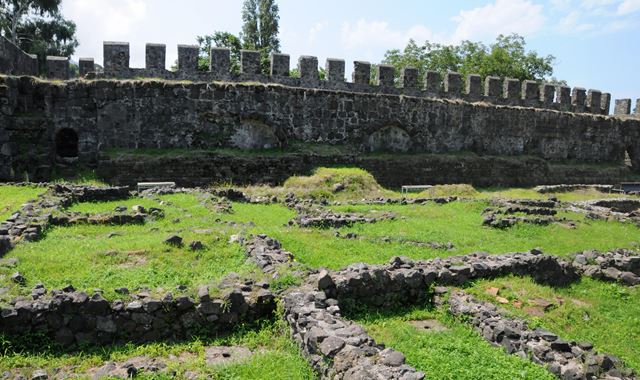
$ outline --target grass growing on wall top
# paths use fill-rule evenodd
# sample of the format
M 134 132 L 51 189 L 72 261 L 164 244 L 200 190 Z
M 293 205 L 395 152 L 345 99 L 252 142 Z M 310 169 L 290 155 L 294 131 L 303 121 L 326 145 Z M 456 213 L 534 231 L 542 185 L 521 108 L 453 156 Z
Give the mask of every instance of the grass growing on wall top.
M 595 351 L 617 355 L 629 366 L 640 372 L 640 287 L 629 287 L 613 283 L 608 283 L 586 278 L 565 288 L 554 288 L 537 284 L 529 278 L 510 276 L 488 281 L 478 281 L 466 290 L 481 299 L 496 302 L 495 298 L 486 293 L 486 289 L 493 287 L 500 289 L 499 296 L 508 299 L 511 303 L 502 306 L 515 315 L 529 320 L 532 326 L 541 326 L 559 335 L 565 340 L 586 341 L 594 344 Z M 554 304 L 540 316 L 535 316 L 526 308 L 535 305 L 538 298 Z M 520 301 L 523 307 L 514 306 L 513 301 Z

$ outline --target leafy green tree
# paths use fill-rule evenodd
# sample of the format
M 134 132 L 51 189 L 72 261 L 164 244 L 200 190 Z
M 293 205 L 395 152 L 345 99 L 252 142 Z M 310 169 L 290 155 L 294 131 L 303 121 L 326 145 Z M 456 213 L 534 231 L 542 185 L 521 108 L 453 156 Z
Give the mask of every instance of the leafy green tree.
M 198 36 L 197 40 L 200 47 L 200 54 L 198 64 L 200 70 L 208 70 L 210 61 L 210 57 L 209 56 L 211 47 L 221 47 L 230 49 L 231 53 L 231 71 L 237 74 L 240 70 L 240 52 L 242 48 L 242 43 L 239 37 L 230 33 L 218 31 L 212 35 L 202 36 Z
M 61 15 L 59 9 L 62 0 L 0 0 L 0 29 L 3 35 L 26 52 L 37 55 L 39 60 L 41 73 L 46 70 L 45 60 L 47 55 L 68 56 L 73 54 L 78 45 L 75 35 L 76 27 L 74 22 L 66 19 Z
M 430 70 L 437 71 L 443 74 L 452 71 L 458 72 L 464 75 L 473 74 L 478 74 L 483 77 L 490 76 L 508 77 L 523 80 L 546 80 L 552 75 L 555 57 L 551 55 L 540 56 L 534 51 L 527 51 L 525 39 L 517 34 L 506 35 L 499 35 L 494 43 L 487 46 L 479 42 L 464 41 L 457 45 L 444 45 L 427 41 L 421 46 L 411 39 L 403 51 L 396 49 L 387 51 L 383 63 L 394 65 L 398 79 L 402 68 L 411 66 L 417 68 L 420 74 L 419 79 L 423 78 L 426 71 Z
M 243 23 L 242 30 L 238 36 L 227 32 L 218 31 L 211 35 L 196 37 L 201 50 L 199 62 L 200 69 L 208 69 L 209 61 L 209 51 L 212 46 L 231 48 L 231 64 L 233 72 L 238 72 L 240 67 L 240 49 L 260 50 L 262 71 L 266 74 L 269 70 L 270 60 L 270 54 L 280 52 L 279 29 L 279 7 L 274 0 L 244 0 L 242 11 L 242 19 Z
M 78 42 L 75 37 L 76 26 L 74 22 L 65 19 L 57 13 L 54 17 L 46 19 L 38 19 L 30 20 L 20 25 L 17 32 L 21 35 L 30 37 L 21 39 L 20 46 L 25 51 L 38 56 L 40 71 L 43 72 L 46 70 L 46 55 L 70 57 L 78 46 Z

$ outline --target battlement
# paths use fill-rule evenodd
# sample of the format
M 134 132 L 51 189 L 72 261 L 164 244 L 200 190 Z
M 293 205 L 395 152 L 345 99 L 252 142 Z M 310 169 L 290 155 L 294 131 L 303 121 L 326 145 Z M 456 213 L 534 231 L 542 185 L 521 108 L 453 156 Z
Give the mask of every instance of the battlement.
M 104 42 L 104 71 L 99 73 L 81 70 L 81 75 L 91 78 L 115 78 L 120 79 L 143 78 L 159 78 L 168 80 L 215 81 L 274 83 L 297 87 L 342 90 L 356 92 L 390 94 L 465 100 L 471 102 L 484 102 L 499 105 L 528 107 L 563 111 L 606 115 L 610 113 L 611 95 L 594 89 L 574 88 L 509 78 L 487 77 L 483 83 L 481 76 L 473 74 L 463 78 L 459 73 L 448 73 L 443 77 L 437 72 L 428 72 L 423 79 L 424 86 L 419 86 L 418 70 L 409 66 L 401 71 L 399 84 L 395 79 L 395 67 L 388 65 L 376 65 L 373 81 L 371 73 L 373 65 L 363 61 L 355 61 L 351 82 L 345 80 L 345 60 L 329 58 L 325 63 L 326 79 L 320 79 L 318 58 L 313 56 L 300 56 L 297 62 L 299 77 L 295 78 L 290 77 L 290 55 L 277 53 L 271 56 L 269 74 L 262 74 L 259 51 L 242 50 L 240 55 L 240 73 L 232 73 L 231 68 L 231 49 L 214 47 L 210 51 L 210 65 L 207 71 L 199 70 L 197 61 L 199 50 L 197 45 L 179 45 L 177 71 L 166 70 L 166 44 L 146 44 L 146 68 L 130 68 L 129 63 L 129 44 L 125 42 Z
M 204 82 L 220 81 L 272 83 L 295 87 L 336 90 L 363 93 L 400 95 L 429 98 L 458 99 L 474 103 L 479 102 L 507 106 L 517 106 L 570 112 L 609 115 L 611 105 L 611 94 L 594 89 L 574 88 L 533 81 L 521 81 L 511 78 L 486 77 L 483 82 L 480 75 L 472 74 L 465 77 L 458 73 L 450 72 L 443 76 L 436 72 L 427 72 L 422 80 L 418 77 L 418 69 L 410 67 L 404 68 L 396 81 L 395 67 L 388 65 L 375 65 L 362 61 L 354 61 L 351 82 L 345 79 L 345 60 L 328 58 L 325 63 L 325 79 L 320 79 L 318 58 L 311 56 L 300 56 L 296 65 L 300 77 L 290 77 L 291 62 L 290 55 L 277 53 L 271 56 L 269 74 L 264 74 L 261 69 L 259 51 L 241 50 L 240 73 L 231 72 L 231 53 L 230 49 L 214 47 L 210 51 L 210 65 L 208 70 L 199 70 L 198 65 L 199 46 L 195 45 L 177 45 L 178 55 L 177 69 L 173 71 L 166 69 L 166 44 L 147 43 L 145 47 L 145 68 L 130 68 L 130 45 L 126 42 L 105 41 L 103 45 L 103 72 L 95 72 L 93 58 L 80 58 L 79 63 L 80 76 L 90 79 L 110 78 L 116 79 L 161 78 L 159 79 Z M 0 48 L 11 53 L 0 55 L 0 72 L 16 75 L 37 75 L 37 59 L 21 51 L 2 37 Z M 60 57 L 47 57 L 47 78 L 69 80 L 68 59 Z M 615 100 L 614 115 L 640 117 L 640 98 L 632 109 L 631 99 Z M 372 76 L 372 66 L 376 70 Z
M 0 73 L 3 73 L 13 75 L 29 75 L 34 76 L 38 75 L 38 67 L 37 56 L 26 53 L 20 49 L 3 36 L 0 36 Z

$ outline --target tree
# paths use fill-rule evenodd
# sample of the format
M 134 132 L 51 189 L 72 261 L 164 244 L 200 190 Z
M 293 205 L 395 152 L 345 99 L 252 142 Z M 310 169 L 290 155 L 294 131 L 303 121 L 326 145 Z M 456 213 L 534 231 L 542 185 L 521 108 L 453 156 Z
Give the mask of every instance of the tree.
M 47 55 L 69 56 L 74 53 L 78 43 L 75 37 L 76 27 L 75 23 L 64 18 L 59 11 L 61 0 L 0 0 L 0 28 L 3 35 L 26 52 L 38 55 L 40 71 L 44 72 L 46 68 L 45 61 Z
M 20 48 L 30 53 L 38 56 L 39 65 L 41 73 L 45 71 L 46 67 L 46 55 L 70 57 L 78 46 L 78 42 L 75 37 L 76 26 L 74 22 L 65 19 L 57 13 L 53 18 L 29 20 L 18 27 L 18 34 L 22 36 L 30 36 L 21 39 Z
M 240 70 L 240 52 L 242 48 L 242 43 L 239 37 L 227 32 L 216 31 L 213 35 L 202 36 L 198 36 L 197 40 L 200 47 L 200 54 L 198 64 L 199 69 L 208 71 L 210 59 L 209 54 L 211 47 L 221 47 L 230 49 L 231 53 L 231 71 L 237 74 Z
M 466 75 L 471 74 L 479 74 L 483 77 L 490 76 L 508 77 L 523 80 L 546 80 L 552 75 L 555 57 L 551 55 L 540 56 L 534 51 L 527 51 L 525 39 L 515 33 L 507 36 L 499 35 L 494 43 L 487 46 L 479 42 L 463 41 L 458 45 L 447 45 L 432 43 L 427 40 L 423 46 L 418 45 L 411 39 L 403 51 L 396 49 L 387 51 L 383 63 L 393 65 L 396 69 L 397 79 L 402 68 L 410 66 L 419 69 L 419 78 L 423 78 L 427 70 L 437 71 L 443 74 L 453 71 Z
M 242 19 L 243 23 L 242 30 L 238 36 L 227 32 L 217 31 L 211 35 L 196 37 L 201 49 L 199 63 L 199 68 L 208 68 L 209 62 L 209 51 L 212 46 L 231 48 L 231 62 L 232 70 L 239 71 L 240 65 L 240 49 L 258 50 L 261 54 L 261 66 L 264 73 L 269 72 L 270 54 L 280 52 L 280 42 L 278 37 L 279 29 L 279 8 L 274 0 L 244 0 L 242 11 Z
M 43 17 L 43 16 L 57 14 L 61 0 L 0 0 L 0 24 L 3 28 L 4 36 L 16 45 L 19 45 L 20 39 L 18 32 L 18 28 L 23 21 L 31 15 Z

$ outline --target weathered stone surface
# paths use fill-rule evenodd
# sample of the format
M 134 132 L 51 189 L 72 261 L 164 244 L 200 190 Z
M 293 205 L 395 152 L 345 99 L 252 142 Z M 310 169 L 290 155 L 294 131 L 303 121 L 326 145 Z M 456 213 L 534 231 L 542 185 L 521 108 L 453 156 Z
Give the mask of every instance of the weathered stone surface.
M 147 69 L 158 69 L 165 70 L 166 52 L 166 45 L 162 44 L 156 44 L 146 43 L 145 65 Z
M 323 292 L 317 292 L 304 288 L 287 294 L 284 298 L 285 317 L 291 329 L 293 338 L 297 341 L 307 359 L 322 379 L 423 379 L 425 375 L 404 363 L 404 355 L 391 349 L 385 349 L 379 345 L 366 333 L 362 327 L 340 317 L 339 310 L 336 300 L 328 298 Z
M 345 61 L 341 59 L 328 58 L 326 61 L 325 68 L 328 81 L 335 82 L 345 82 Z
M 178 45 L 178 70 L 185 72 L 193 72 L 197 71 L 199 49 L 198 45 Z
M 363 84 L 367 85 L 370 84 L 371 66 L 370 62 L 360 61 L 354 61 L 354 70 L 352 76 L 353 83 L 358 84 Z
M 129 68 L 130 53 L 129 48 L 129 43 L 123 42 L 104 42 L 103 47 L 103 55 L 104 59 L 103 66 L 105 71 L 110 71 L 108 70 L 116 71 L 125 69 Z
M 511 354 L 516 354 L 524 358 L 530 358 L 533 362 L 548 366 L 549 371 L 564 379 L 584 379 L 594 375 L 603 378 L 635 379 L 633 372 L 629 368 L 624 368 L 620 362 L 606 361 L 607 355 L 600 355 L 592 349 L 590 344 L 570 342 L 559 339 L 557 335 L 541 329 L 531 330 L 523 319 L 507 317 L 505 313 L 492 304 L 475 300 L 473 296 L 467 294 L 462 291 L 453 291 L 449 299 L 449 310 L 453 315 L 467 318 L 474 327 L 491 343 L 503 346 L 506 351 Z
M 268 237 L 265 235 L 258 235 L 250 238 L 246 243 L 245 248 L 247 257 L 251 258 L 261 270 L 267 273 L 271 273 L 275 271 L 279 265 L 288 264 L 294 260 L 293 254 L 283 249 L 278 241 Z
M 68 57 L 46 56 L 47 78 L 64 80 L 69 79 L 69 61 Z
M 95 67 L 94 60 L 93 58 L 80 58 L 79 61 L 79 74 L 80 76 L 84 76 L 89 73 L 95 71 Z
M 0 73 L 15 75 L 30 75 L 34 76 L 38 75 L 38 64 L 37 57 L 26 53 L 16 46 L 3 36 L 0 36 Z
M 459 181 L 468 182 L 465 178 L 486 178 L 488 172 L 503 173 L 504 169 L 488 170 L 498 164 L 512 172 L 518 166 L 504 156 L 521 157 L 528 170 L 540 174 L 520 176 L 546 183 L 565 181 L 547 168 L 551 164 L 571 159 L 581 163 L 622 163 L 626 150 L 634 163 L 639 161 L 634 149 L 640 129 L 638 121 L 519 107 L 495 107 L 489 104 L 388 94 L 357 92 L 358 87 L 353 83 L 354 92 L 246 83 L 175 83 L 159 81 L 77 81 L 60 88 L 48 83 L 7 77 L 4 85 L 12 89 L 0 96 L 10 109 L 7 123 L 0 123 L 0 146 L 24 146 L 23 151 L 35 152 L 27 156 L 11 149 L 2 149 L 0 155 L 10 163 L 0 169 L 0 178 L 9 179 L 25 172 L 34 178 L 50 178 L 57 149 L 55 143 L 58 130 L 69 129 L 78 137 L 77 156 L 80 163 L 96 163 L 115 172 L 128 173 L 130 169 L 116 167 L 127 159 L 105 159 L 102 149 L 130 149 L 150 147 L 165 149 L 208 149 L 240 146 L 244 149 L 284 148 L 297 143 L 322 143 L 353 148 L 355 152 L 393 127 L 402 132 L 402 152 L 431 155 L 426 160 L 440 162 L 439 154 L 469 151 L 488 158 L 482 159 L 475 156 L 457 158 L 475 162 L 472 166 L 443 164 L 445 170 L 433 166 L 423 171 L 431 176 L 441 175 L 445 182 Z M 136 175 L 161 177 L 188 176 L 203 164 L 188 164 L 190 171 L 174 167 L 194 158 L 184 157 L 170 165 L 158 162 L 162 157 L 143 164 L 134 156 L 139 169 Z M 294 167 L 323 165 L 323 161 L 341 160 L 340 164 L 358 161 L 379 161 L 382 168 L 395 157 L 368 157 L 352 153 L 327 157 L 313 156 L 313 163 L 296 157 Z M 582 169 L 566 173 L 567 182 L 596 180 Z M 615 178 L 598 178 L 613 183 L 621 178 L 616 173 L 630 170 L 621 166 L 598 169 Z M 42 102 L 22 102 L 18 113 L 17 99 L 33 99 L 38 94 L 49 94 L 46 103 L 52 106 L 45 112 Z M 413 164 L 407 171 L 397 167 L 389 169 L 396 177 L 422 170 L 420 165 Z M 263 167 L 264 160 L 286 160 L 288 157 L 250 158 L 256 167 Z M 35 121 L 24 114 L 52 114 L 51 119 Z M 85 110 L 70 119 L 64 118 L 78 103 Z M 245 177 L 270 175 L 276 170 L 256 170 Z M 368 86 L 371 91 L 402 91 L 393 87 Z M 428 78 L 425 96 L 439 96 L 429 83 Z M 496 99 L 497 103 L 510 104 L 510 99 Z M 165 172 L 153 174 L 154 164 Z M 209 172 L 218 175 L 226 170 L 220 168 Z M 485 172 L 474 175 L 473 171 L 483 168 Z M 206 159 L 215 159 L 214 154 L 206 154 Z M 452 178 L 452 174 L 460 171 L 465 173 Z M 260 137 L 255 139 L 244 138 L 253 135 Z M 588 141 L 582 137 L 588 133 L 590 137 Z M 498 183 L 495 173 L 491 181 Z M 5 131 L 5 125 L 15 126 Z
M 270 76 L 290 76 L 290 57 L 288 54 L 272 53 L 270 59 L 271 59 L 270 70 Z

